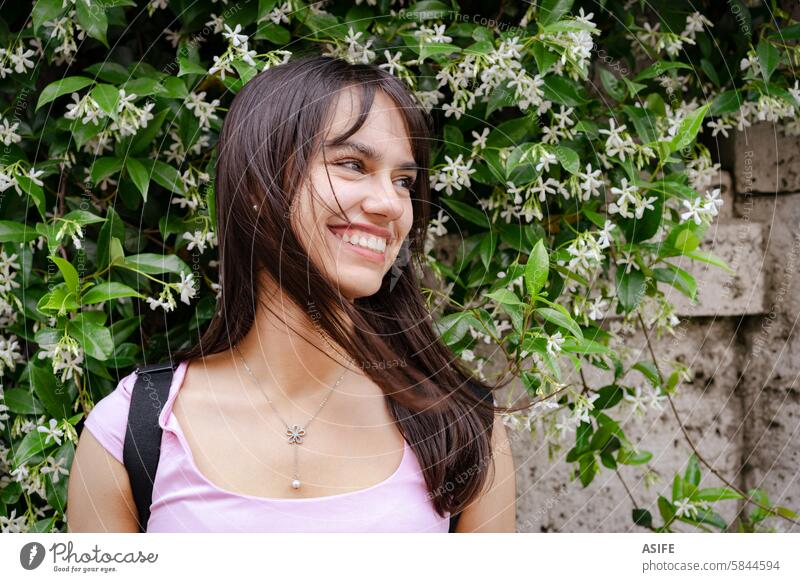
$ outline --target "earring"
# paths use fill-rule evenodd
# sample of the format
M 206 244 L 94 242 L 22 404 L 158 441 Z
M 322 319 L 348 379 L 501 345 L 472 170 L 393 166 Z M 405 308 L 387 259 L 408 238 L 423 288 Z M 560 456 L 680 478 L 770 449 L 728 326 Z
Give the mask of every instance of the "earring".
M 258 208 L 257 204 L 253 204 L 253 209 L 255 210 L 259 209 Z

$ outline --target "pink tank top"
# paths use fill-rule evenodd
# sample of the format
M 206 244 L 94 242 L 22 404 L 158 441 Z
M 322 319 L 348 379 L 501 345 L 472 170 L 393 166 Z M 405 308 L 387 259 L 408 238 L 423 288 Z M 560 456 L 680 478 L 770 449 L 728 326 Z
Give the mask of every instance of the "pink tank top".
M 159 417 L 159 424 L 163 429 L 160 459 L 154 483 L 151 513 L 147 526 L 147 532 L 446 532 L 449 527 L 449 512 L 442 518 L 434 510 L 416 455 L 408 443 L 404 441 L 404 453 L 400 465 L 388 479 L 365 489 L 322 497 L 288 499 L 259 497 L 231 492 L 212 484 L 197 468 L 183 432 L 172 412 L 173 404 L 184 379 L 187 363 L 183 362 L 176 369 L 166 402 Z M 114 391 L 99 401 L 86 418 L 84 425 L 110 454 L 123 464 L 123 448 L 132 388 L 136 379 L 135 373 L 122 379 Z

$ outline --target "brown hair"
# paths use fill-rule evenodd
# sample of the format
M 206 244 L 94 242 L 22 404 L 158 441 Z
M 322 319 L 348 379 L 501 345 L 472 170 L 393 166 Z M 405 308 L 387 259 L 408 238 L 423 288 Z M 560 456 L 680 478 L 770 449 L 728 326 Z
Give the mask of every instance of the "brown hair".
M 420 462 L 435 510 L 443 517 L 445 512 L 458 513 L 481 492 L 486 482 L 495 408 L 479 395 L 491 396 L 492 387 L 471 376 L 437 334 L 419 288 L 415 266 L 421 266 L 421 255 L 429 217 L 430 193 L 428 168 L 433 121 L 404 82 L 374 65 L 352 64 L 340 59 L 320 55 L 304 57 L 264 70 L 243 86 L 233 100 L 220 134 L 215 186 L 221 293 L 215 316 L 197 344 L 176 357 L 183 360 L 224 351 L 242 339 L 253 326 L 260 289 L 258 273 L 266 272 L 300 308 L 314 307 L 316 322 L 385 393 L 391 412 Z M 408 243 L 374 295 L 347 302 L 310 260 L 292 228 L 287 228 L 293 198 L 308 174 L 308 165 L 322 146 L 320 137 L 337 93 L 349 86 L 361 91 L 361 110 L 356 124 L 336 142 L 344 141 L 364 124 L 378 89 L 393 99 L 404 118 L 413 154 L 419 169 L 414 188 L 413 203 L 414 220 Z M 406 362 L 401 366 L 380 366 L 378 362 Z

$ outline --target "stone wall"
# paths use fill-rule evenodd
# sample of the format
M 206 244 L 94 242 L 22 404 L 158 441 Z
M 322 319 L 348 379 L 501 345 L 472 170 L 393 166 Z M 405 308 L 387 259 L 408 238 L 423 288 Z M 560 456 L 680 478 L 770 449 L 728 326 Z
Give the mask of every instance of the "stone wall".
M 709 264 L 683 264 L 698 280 L 698 302 L 694 305 L 676 291 L 674 298 L 682 322 L 674 337 L 666 336 L 655 342 L 659 358 L 688 364 L 694 380 L 682 384 L 674 401 L 688 433 L 704 457 L 740 488 L 763 487 L 775 503 L 800 511 L 800 395 L 798 391 L 800 286 L 800 140 L 783 136 L 772 125 L 762 124 L 733 135 L 721 147 L 721 181 L 725 202 L 718 221 L 709 230 L 702 247 L 725 259 L 736 271 L 731 275 Z M 587 488 L 569 478 L 572 467 L 563 461 L 568 447 L 552 460 L 541 440 L 510 434 L 517 467 L 518 530 L 522 532 L 611 532 L 644 531 L 631 523 L 632 502 L 617 474 L 604 468 Z M 647 490 L 641 467 L 623 466 L 619 472 L 639 506 L 649 508 L 657 523 L 662 522 L 655 502 L 659 492 L 669 498 L 674 471 L 683 471 L 691 451 L 668 405 L 660 413 L 656 410 L 643 417 L 630 415 L 622 422 L 631 439 L 643 441 L 654 456 L 650 464 L 662 472 L 659 480 Z M 718 512 L 730 523 L 743 507 L 736 500 L 717 503 Z M 633 358 L 649 359 L 642 336 L 633 336 L 627 345 Z M 721 482 L 703 467 L 702 487 L 722 486 Z M 787 521 L 772 521 L 779 531 L 800 531 Z M 587 380 L 596 388 L 607 383 L 601 374 L 591 374 Z M 676 531 L 696 531 L 693 527 L 677 524 Z

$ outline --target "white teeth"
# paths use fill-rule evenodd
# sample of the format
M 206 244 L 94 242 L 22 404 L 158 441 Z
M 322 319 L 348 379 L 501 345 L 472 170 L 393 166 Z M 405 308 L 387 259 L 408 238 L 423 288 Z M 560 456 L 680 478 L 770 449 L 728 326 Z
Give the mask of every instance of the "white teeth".
M 370 249 L 377 252 L 384 252 L 386 247 L 386 239 L 379 237 L 353 234 L 353 235 L 344 234 L 342 237 L 342 241 L 355 245 Z

